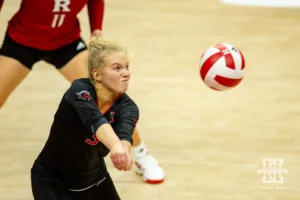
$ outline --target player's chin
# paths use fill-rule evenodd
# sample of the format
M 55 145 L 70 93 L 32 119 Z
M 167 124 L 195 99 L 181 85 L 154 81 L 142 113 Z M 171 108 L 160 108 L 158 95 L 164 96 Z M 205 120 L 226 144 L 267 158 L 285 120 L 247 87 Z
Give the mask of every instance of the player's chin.
M 125 93 L 128 89 L 128 85 L 121 85 L 119 88 L 118 92 L 121 93 Z

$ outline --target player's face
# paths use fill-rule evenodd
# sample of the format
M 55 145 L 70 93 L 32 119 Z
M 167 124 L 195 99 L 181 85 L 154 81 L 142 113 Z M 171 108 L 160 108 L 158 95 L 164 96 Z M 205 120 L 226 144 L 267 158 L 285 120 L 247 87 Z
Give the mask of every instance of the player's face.
M 106 57 L 103 71 L 102 75 L 102 83 L 109 88 L 114 91 L 119 93 L 123 93 L 127 91 L 130 77 L 129 64 L 128 58 L 126 54 L 123 52 L 115 52 L 110 54 Z

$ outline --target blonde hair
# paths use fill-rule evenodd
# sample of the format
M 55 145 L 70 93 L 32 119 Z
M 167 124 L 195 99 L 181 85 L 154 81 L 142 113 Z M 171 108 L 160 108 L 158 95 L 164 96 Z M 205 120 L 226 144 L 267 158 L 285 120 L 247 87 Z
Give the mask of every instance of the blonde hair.
M 124 46 L 120 43 L 115 41 L 111 41 L 105 40 L 101 37 L 92 37 L 89 43 L 89 48 L 88 65 L 88 69 L 89 77 L 94 83 L 94 77 L 93 79 L 92 73 L 93 69 L 98 69 L 104 66 L 106 56 L 111 53 L 116 52 L 124 52 L 128 59 L 129 61 L 129 54 L 125 46 Z

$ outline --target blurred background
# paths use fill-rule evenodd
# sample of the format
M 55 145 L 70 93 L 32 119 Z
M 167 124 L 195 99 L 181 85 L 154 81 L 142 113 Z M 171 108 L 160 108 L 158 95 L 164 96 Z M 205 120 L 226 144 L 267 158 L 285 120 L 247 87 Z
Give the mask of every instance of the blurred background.
M 159 161 L 166 173 L 166 181 L 158 185 L 147 185 L 134 171 L 120 172 L 112 167 L 110 160 L 106 159 L 111 174 L 121 197 L 125 200 L 267 200 L 300 200 L 300 140 L 299 136 L 300 126 L 300 89 L 300 70 L 299 66 L 300 48 L 300 11 L 295 4 L 288 8 L 267 6 L 226 4 L 215 0 L 127 0 L 108 0 L 106 4 L 104 23 L 104 37 L 108 39 L 116 39 L 125 43 L 134 56 L 131 65 L 132 79 L 128 93 L 140 107 L 140 120 L 138 124 L 142 136 L 151 152 Z M 28 77 L 14 92 L 0 111 L 0 200 L 33 200 L 30 184 L 30 168 L 47 139 L 55 111 L 62 96 L 69 84 L 53 67 L 43 62 L 38 62 Z M 245 78 L 237 87 L 227 91 L 220 92 L 212 90 L 204 85 L 199 75 L 199 67 L 200 57 L 208 47 L 221 42 L 233 44 L 243 52 L 246 62 Z M 265 158 L 281 158 L 284 162 L 281 169 L 287 169 L 282 183 L 262 183 L 263 175 L 257 171 L 264 168 L 262 161 Z M 19 7 L 21 0 L 5 0 L 0 16 L 0 37 L 2 42 L 8 21 Z M 87 12 L 85 8 L 79 15 L 83 38 L 88 41 L 90 34 Z M 272 0 L 274 6 L 282 0 Z

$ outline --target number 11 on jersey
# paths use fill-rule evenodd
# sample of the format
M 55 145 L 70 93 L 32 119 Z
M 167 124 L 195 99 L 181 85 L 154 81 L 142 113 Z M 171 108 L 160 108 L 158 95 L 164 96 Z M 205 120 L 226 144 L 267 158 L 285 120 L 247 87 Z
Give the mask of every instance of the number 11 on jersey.
M 55 14 L 54 15 L 54 16 L 51 27 L 54 28 L 60 27 L 63 23 L 65 18 L 66 14 L 62 14 L 59 13 Z
M 69 0 L 54 0 L 54 7 L 52 11 L 54 14 L 54 15 L 51 26 L 52 28 L 56 28 L 62 26 L 63 23 L 65 19 L 66 15 L 65 13 L 70 12 L 71 10 L 69 6 L 70 6 L 71 1 Z

